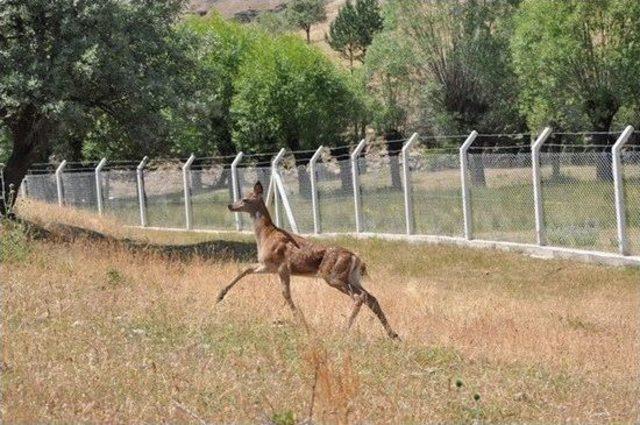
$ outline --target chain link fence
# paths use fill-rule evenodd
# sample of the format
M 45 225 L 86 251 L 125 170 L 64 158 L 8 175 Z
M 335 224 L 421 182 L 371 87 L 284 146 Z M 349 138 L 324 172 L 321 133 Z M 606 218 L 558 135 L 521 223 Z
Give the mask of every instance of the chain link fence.
M 164 162 L 156 164 L 150 164 L 148 168 L 144 170 L 144 187 L 146 203 L 147 219 L 149 226 L 156 227 L 185 228 L 186 220 L 184 196 L 183 174 L 179 163 L 175 162 L 169 163 Z
M 437 149 L 429 148 L 428 143 L 434 143 L 433 139 L 421 138 L 418 144 L 408 152 L 408 163 L 413 212 L 416 233 L 420 234 L 452 236 L 463 236 L 463 214 L 459 155 L 456 149 Z M 458 146 L 463 142 L 464 138 L 452 138 L 438 141 L 444 144 L 452 144 Z
M 138 195 L 137 176 L 135 168 L 135 164 L 130 164 L 128 169 L 127 163 L 121 165 L 122 168 L 116 167 L 104 170 L 100 172 L 100 180 L 104 213 L 118 220 L 127 225 L 136 225 L 140 224 L 140 219 Z
M 490 240 L 529 243 L 535 243 L 535 222 L 530 144 L 524 145 L 518 144 L 517 136 L 494 138 L 489 143 L 501 143 L 497 146 L 487 146 L 471 147 L 468 162 L 470 181 L 470 194 L 473 232 L 476 238 Z M 484 143 L 480 136 L 478 143 Z
M 316 166 L 316 186 L 319 208 L 320 226 L 321 232 L 334 233 L 353 232 L 356 227 L 353 186 L 350 157 L 348 151 L 333 152 L 325 151 Z
M 615 197 L 612 170 L 611 145 L 593 145 L 591 135 L 573 135 L 553 134 L 552 139 L 561 139 L 561 143 L 550 143 L 545 146 L 546 151 L 541 154 L 542 195 L 544 211 L 544 219 L 548 243 L 552 245 L 582 249 L 616 252 L 618 246 L 616 226 Z
M 364 232 L 400 234 L 405 232 L 404 201 L 402 186 L 399 157 L 401 148 L 405 140 L 400 140 L 367 145 L 364 154 L 356 160 L 359 176 L 362 217 L 362 228 Z
M 629 250 L 631 255 L 640 255 L 640 137 L 636 137 L 635 144 L 627 147 L 622 153 L 623 175 L 623 181 L 626 206 L 626 212 L 627 232 L 629 244 Z
M 464 233 L 464 209 L 460 147 L 466 136 L 416 138 L 405 158 L 401 151 L 407 140 L 368 142 L 355 160 L 362 232 L 402 234 L 407 233 L 406 206 L 416 234 L 462 237 Z M 610 252 L 619 252 L 611 147 L 618 135 L 553 133 L 542 146 L 540 157 L 542 224 L 548 245 L 579 249 Z M 479 135 L 466 153 L 471 238 L 477 239 L 536 244 L 536 222 L 532 165 L 532 135 Z M 321 233 L 352 233 L 356 231 L 356 199 L 354 192 L 352 147 L 326 148 L 316 153 L 315 174 L 309 163 L 312 152 L 294 152 L 276 165 L 298 229 L 302 233 L 313 233 L 316 225 Z M 99 172 L 103 212 L 128 225 L 140 225 L 138 190 L 142 190 L 148 226 L 185 229 L 186 219 L 183 161 L 154 161 L 142 170 L 143 187 L 139 189 L 134 162 L 114 163 Z M 199 158 L 186 170 L 187 196 L 191 203 L 193 229 L 233 230 L 237 227 L 235 217 L 226 207 L 233 201 L 231 158 Z M 629 252 L 640 256 L 640 137 L 636 133 L 622 152 L 622 174 Z M 67 170 L 62 174 L 62 200 L 65 205 L 94 211 L 98 209 L 95 173 L 87 165 Z M 272 173 L 271 155 L 246 155 L 240 160 L 236 172 L 239 196 L 245 197 L 259 180 L 268 191 Z M 27 197 L 56 204 L 59 199 L 53 165 L 30 172 L 25 181 Z M 285 211 L 279 194 L 276 206 L 282 227 L 293 228 Z M 239 214 L 241 229 L 250 230 L 253 225 L 247 215 Z M 311 180 L 315 180 L 318 223 L 314 218 Z M 411 202 L 405 206 L 404 166 L 409 178 L 407 193 Z
M 296 158 L 292 156 L 285 160 L 278 170 L 283 182 L 288 201 L 289 201 L 299 232 L 304 233 L 313 233 L 314 229 L 313 214 L 311 199 L 311 181 L 309 165 L 302 164 L 296 165 Z M 292 229 L 284 210 L 281 214 L 285 228 Z
M 188 181 L 191 197 L 193 220 L 193 227 L 197 229 L 210 229 L 223 230 L 233 228 L 234 224 L 233 215 L 229 213 L 227 205 L 233 201 L 230 165 L 208 161 L 200 161 L 188 172 Z

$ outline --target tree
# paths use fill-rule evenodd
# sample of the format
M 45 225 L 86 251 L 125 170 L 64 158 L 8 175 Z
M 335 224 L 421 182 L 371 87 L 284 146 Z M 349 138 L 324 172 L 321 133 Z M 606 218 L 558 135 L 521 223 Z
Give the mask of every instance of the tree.
M 232 106 L 232 113 L 234 120 L 234 141 L 242 151 L 257 153 L 276 150 L 284 147 L 294 151 L 307 150 L 296 157 L 297 165 L 306 164 L 315 149 L 321 145 L 330 146 L 338 144 L 351 119 L 352 110 L 359 111 L 358 98 L 350 89 L 345 78 L 321 52 L 307 45 L 295 36 L 281 36 L 274 40 L 266 38 L 256 44 L 240 69 L 239 76 L 234 85 L 236 92 Z M 301 191 L 306 186 L 308 175 L 303 169 L 299 174 Z
M 288 21 L 294 26 L 305 30 L 307 43 L 310 44 L 310 31 L 313 24 L 326 20 L 325 0 L 291 0 L 287 5 L 286 14 Z
M 640 20 L 640 3 L 633 0 L 569 0 L 565 1 L 543 0 L 524 0 L 517 16 L 515 33 L 511 45 L 516 70 L 523 88 L 519 104 L 528 116 L 540 109 L 545 109 L 556 115 L 562 116 L 572 109 L 583 115 L 596 132 L 609 132 L 616 115 L 625 104 L 634 104 L 640 93 L 640 81 L 637 77 L 637 71 L 640 67 L 640 35 L 637 30 L 637 24 Z M 600 179 L 610 180 L 612 176 L 610 161 L 600 161 L 597 173 Z M 595 135 L 595 143 L 611 145 L 615 139 L 606 134 Z
M 379 101 L 378 107 L 374 108 L 374 125 L 387 142 L 387 149 L 390 159 L 392 186 L 399 189 L 401 187 L 399 158 L 402 142 L 397 142 L 406 136 L 408 132 L 407 125 L 408 111 L 416 106 L 411 103 L 411 100 L 416 98 L 416 89 L 412 81 L 411 71 L 416 66 L 413 53 L 398 37 L 395 32 L 383 32 L 376 36 L 368 51 L 364 66 L 369 89 Z
M 356 0 L 355 6 L 348 0 L 345 5 L 341 8 L 335 20 L 331 23 L 329 35 L 325 37 L 330 47 L 340 53 L 343 58 L 349 60 L 350 68 L 353 69 L 353 64 L 356 59 L 363 63 L 368 46 L 372 43 L 374 35 L 382 30 L 383 26 L 383 21 L 378 4 L 377 0 Z
M 423 102 L 419 112 L 434 133 L 454 132 L 469 133 L 473 128 L 482 133 L 510 132 L 523 130 L 524 122 L 517 107 L 518 82 L 511 66 L 509 44 L 511 18 L 516 11 L 515 2 L 511 0 L 482 1 L 478 0 L 437 1 L 427 2 L 419 0 L 398 0 L 388 3 L 385 19 L 385 30 L 395 33 L 398 41 L 403 47 L 411 49 L 414 58 L 410 75 L 414 85 L 421 88 Z M 481 161 L 476 161 L 472 159 L 473 179 L 478 184 L 484 184 L 484 171 Z M 493 140 L 479 140 L 480 143 L 496 142 Z
M 173 101 L 184 86 L 181 80 L 181 70 L 188 66 L 188 44 L 174 34 L 173 24 L 182 10 L 182 1 L 177 0 L 160 2 L 104 0 L 98 1 L 56 0 L 7 0 L 1 5 L 0 22 L 0 118 L 10 134 L 12 150 L 4 172 L 5 191 L 12 183 L 17 189 L 31 164 L 52 146 L 54 136 L 72 116 L 103 116 L 141 145 L 156 144 L 163 130 L 159 112 Z

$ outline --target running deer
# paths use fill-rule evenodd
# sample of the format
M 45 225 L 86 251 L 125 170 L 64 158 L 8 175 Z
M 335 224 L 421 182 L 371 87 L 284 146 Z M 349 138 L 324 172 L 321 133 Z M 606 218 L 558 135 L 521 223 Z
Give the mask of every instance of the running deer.
M 364 303 L 379 319 L 391 339 L 399 338 L 389 324 L 376 298 L 361 286 L 362 276 L 366 274 L 365 264 L 357 255 L 341 247 L 324 247 L 300 236 L 292 234 L 274 225 L 263 199 L 263 187 L 259 181 L 255 184 L 253 192 L 246 197 L 228 206 L 231 212 L 245 212 L 252 216 L 257 245 L 258 263 L 245 269 L 220 291 L 216 302 L 221 302 L 230 289 L 244 277 L 250 274 L 264 274 L 269 273 L 278 274 L 282 288 L 282 292 L 286 302 L 294 314 L 299 313 L 290 294 L 290 276 L 322 277 L 330 286 L 351 297 L 354 303 L 347 324 L 347 330 L 351 327 Z

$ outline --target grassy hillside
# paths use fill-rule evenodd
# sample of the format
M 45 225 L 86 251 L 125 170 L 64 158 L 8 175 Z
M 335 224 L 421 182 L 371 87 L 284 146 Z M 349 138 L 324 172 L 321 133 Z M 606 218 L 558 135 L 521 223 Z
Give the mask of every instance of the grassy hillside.
M 287 2 L 287 0 L 192 0 L 190 9 L 194 11 L 207 11 L 213 8 L 227 18 L 232 18 L 238 13 L 254 10 L 261 12 L 275 9 L 280 5 Z M 311 36 L 312 43 L 316 44 L 325 51 L 332 57 L 336 57 L 335 53 L 329 47 L 324 40 L 325 33 L 328 33 L 330 23 L 334 20 L 338 13 L 339 9 L 345 2 L 345 0 L 327 0 L 327 20 L 312 27 Z M 300 31 L 300 37 L 304 36 L 304 32 Z

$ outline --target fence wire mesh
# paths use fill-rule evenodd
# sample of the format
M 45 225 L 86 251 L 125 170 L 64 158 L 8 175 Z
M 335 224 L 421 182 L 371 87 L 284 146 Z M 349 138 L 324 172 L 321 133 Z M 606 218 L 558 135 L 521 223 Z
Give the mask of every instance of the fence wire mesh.
M 55 176 L 52 172 L 48 174 L 30 174 L 25 177 L 25 181 L 27 196 L 29 198 L 48 203 L 58 203 L 57 192 L 57 188 Z
M 473 233 L 475 238 L 480 239 L 528 243 L 535 243 L 535 223 L 530 147 L 517 145 L 508 140 L 506 146 L 470 148 L 468 164 Z
M 290 204 L 294 218 L 298 227 L 299 232 L 306 233 L 313 233 L 314 228 L 312 207 L 311 200 L 311 183 L 308 165 L 295 165 L 295 159 L 289 158 L 282 167 L 278 168 L 284 184 L 286 194 Z M 289 230 L 291 226 L 284 212 L 284 206 L 280 210 L 284 218 L 283 222 Z
M 611 147 L 616 135 L 565 134 L 555 133 L 543 146 L 540 159 L 543 216 L 548 245 L 611 252 L 618 252 L 617 223 L 615 210 Z M 478 146 L 472 146 L 468 154 L 471 212 L 474 239 L 535 243 L 535 222 L 530 141 L 527 136 L 501 136 L 494 146 L 480 138 Z M 437 143 L 451 148 L 434 148 L 422 139 L 409 151 L 408 164 L 415 234 L 462 236 L 463 222 L 459 148 L 463 137 Z M 404 165 L 400 152 L 403 141 L 395 143 L 370 143 L 357 161 L 363 232 L 404 234 L 406 230 L 402 173 Z M 315 173 L 321 233 L 351 233 L 356 231 L 354 192 L 350 154 L 346 148 L 324 150 L 315 167 Z M 226 207 L 233 199 L 230 167 L 228 162 L 197 158 L 187 176 L 195 229 L 235 229 L 235 220 Z M 152 162 L 144 172 L 144 190 L 148 226 L 185 228 L 186 220 L 182 164 L 175 161 L 170 163 Z M 135 163 L 105 167 L 100 174 L 104 213 L 130 225 L 140 225 L 140 211 Z M 635 134 L 622 153 L 623 188 L 625 197 L 627 232 L 630 254 L 640 256 L 640 145 Z M 278 169 L 300 233 L 312 233 L 314 229 L 310 169 L 308 164 L 296 164 L 295 157 L 289 156 Z M 62 175 L 63 200 L 66 205 L 78 208 L 97 210 L 97 193 L 94 172 L 87 166 L 66 170 Z M 271 178 L 271 163 L 260 156 L 248 155 L 237 169 L 240 197 L 246 196 L 258 180 L 267 191 Z M 54 165 L 46 164 L 24 178 L 27 197 L 50 203 L 58 203 Z M 281 199 L 278 205 L 281 225 L 291 229 Z M 250 217 L 240 214 L 242 229 L 251 229 Z
M 316 187 L 318 194 L 318 203 L 321 231 L 329 233 L 340 232 L 354 232 L 356 228 L 355 221 L 352 174 L 350 161 L 347 155 L 337 160 L 325 154 L 316 165 Z
M 404 197 L 402 188 L 399 156 L 400 150 L 396 149 L 390 150 L 383 144 L 368 145 L 364 155 L 357 159 L 357 165 L 359 176 L 361 200 L 362 222 L 362 231 L 367 232 L 390 233 L 400 234 L 404 232 L 406 227 L 404 213 Z M 400 148 L 404 141 L 399 141 Z
M 630 255 L 640 255 L 640 144 L 625 149 L 622 154 L 623 174 L 623 181 L 625 197 L 627 234 Z
M 226 206 L 233 201 L 231 186 L 231 174 L 229 165 L 217 164 L 199 164 L 197 168 L 190 170 L 188 174 L 191 197 L 193 220 L 193 227 L 196 229 L 209 229 L 226 230 L 234 228 L 234 218 Z
M 185 214 L 183 174 L 179 164 L 164 164 L 160 167 L 155 168 L 151 165 L 150 169 L 144 171 L 144 184 L 147 213 L 148 226 L 157 227 L 184 228 L 186 223 Z
M 409 174 L 415 229 L 415 233 L 420 234 L 454 236 L 461 236 L 463 232 L 463 220 L 459 156 L 456 150 L 452 149 L 433 150 L 428 148 L 421 142 L 408 152 Z
M 62 177 L 63 199 L 64 205 L 82 209 L 97 211 L 97 198 L 95 178 L 95 174 L 93 171 L 63 172 Z
M 136 169 L 109 169 L 100 173 L 101 188 L 103 200 L 103 213 L 112 217 L 127 225 L 140 225 L 140 220 Z
M 589 145 L 589 135 L 564 136 L 561 144 L 552 143 L 545 147 L 547 151 L 541 153 L 542 199 L 547 239 L 549 245 L 601 251 L 617 251 L 618 245 L 616 232 L 617 224 L 615 209 L 614 192 L 612 173 L 612 157 L 610 149 L 603 151 L 603 147 Z

